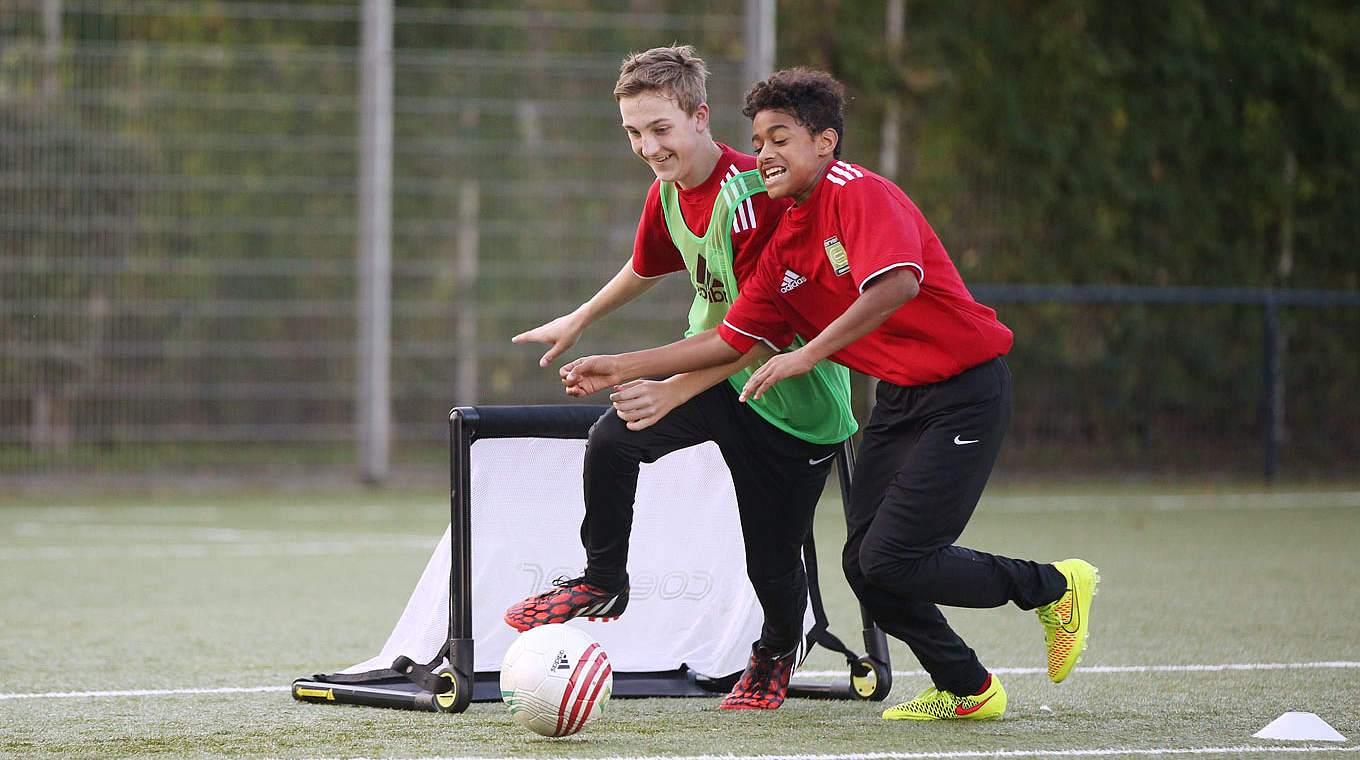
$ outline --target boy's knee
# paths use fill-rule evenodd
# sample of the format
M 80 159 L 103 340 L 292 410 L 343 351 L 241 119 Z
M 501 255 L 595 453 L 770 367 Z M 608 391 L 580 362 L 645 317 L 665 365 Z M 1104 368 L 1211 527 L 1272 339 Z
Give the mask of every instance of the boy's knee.
M 589 446 L 598 446 L 602 448 L 608 448 L 616 444 L 629 432 L 625 425 L 612 409 L 604 413 L 590 428 L 588 432 L 587 441 Z
M 913 596 L 914 585 L 913 580 L 922 561 L 919 557 L 914 558 L 901 556 L 901 552 L 894 552 L 867 541 L 861 550 L 859 558 L 859 570 L 868 583 L 907 596 Z
M 847 548 L 842 557 L 842 568 L 848 583 L 858 596 L 867 586 L 868 582 L 861 566 L 859 549 Z
M 862 551 L 859 559 L 860 571 L 867 582 L 877 586 L 883 586 L 889 588 L 893 587 L 892 580 L 898 576 L 892 562 L 887 558 L 875 552 Z
M 642 452 L 633 445 L 633 431 L 628 430 L 625 423 L 611 410 L 602 416 L 589 430 L 585 455 L 587 460 L 636 466 L 642 460 Z

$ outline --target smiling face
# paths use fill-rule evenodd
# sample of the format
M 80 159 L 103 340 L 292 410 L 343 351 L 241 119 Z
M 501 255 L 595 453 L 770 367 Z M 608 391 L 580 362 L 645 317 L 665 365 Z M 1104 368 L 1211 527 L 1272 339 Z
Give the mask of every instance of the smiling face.
M 799 205 L 808 199 L 834 159 L 834 153 L 838 138 L 834 128 L 815 133 L 800 123 L 790 114 L 777 110 L 761 110 L 754 115 L 752 141 L 756 154 L 757 166 L 770 198 L 793 198 Z
M 645 161 L 660 180 L 674 182 L 682 188 L 693 188 L 706 180 L 711 173 L 721 152 L 708 132 L 708 106 L 700 103 L 694 114 L 688 114 L 678 106 L 676 100 L 656 91 L 649 91 L 618 99 L 623 126 L 629 138 L 633 152 Z

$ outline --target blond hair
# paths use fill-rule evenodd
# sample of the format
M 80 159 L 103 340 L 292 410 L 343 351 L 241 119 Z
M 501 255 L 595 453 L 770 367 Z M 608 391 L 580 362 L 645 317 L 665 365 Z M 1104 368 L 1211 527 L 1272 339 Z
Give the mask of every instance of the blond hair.
M 706 101 L 706 82 L 708 71 L 704 62 L 690 45 L 660 47 L 629 55 L 622 63 L 618 80 L 613 93 L 617 100 L 653 91 L 675 100 L 679 108 L 691 116 Z

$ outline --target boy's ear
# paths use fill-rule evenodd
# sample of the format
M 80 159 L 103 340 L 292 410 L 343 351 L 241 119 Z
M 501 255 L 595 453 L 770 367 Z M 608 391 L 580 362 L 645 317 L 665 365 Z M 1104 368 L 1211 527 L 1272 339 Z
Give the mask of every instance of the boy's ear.
M 700 103 L 697 107 L 693 117 L 699 127 L 699 132 L 707 131 L 709 116 L 709 108 L 706 103 Z
M 815 135 L 814 139 L 819 157 L 823 157 L 834 154 L 835 149 L 838 143 L 838 134 L 835 129 L 828 128 Z

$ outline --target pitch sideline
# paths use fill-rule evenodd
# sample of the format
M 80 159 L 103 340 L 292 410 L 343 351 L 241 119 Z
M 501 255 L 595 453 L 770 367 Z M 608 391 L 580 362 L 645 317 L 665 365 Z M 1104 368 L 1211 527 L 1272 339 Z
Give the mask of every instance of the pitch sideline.
M 1120 666 L 1080 666 L 1076 669 L 1082 673 L 1099 674 L 1163 672 L 1208 672 L 1331 668 L 1360 669 L 1360 661 L 1321 661 L 1300 663 L 1244 663 L 1209 665 L 1142 665 Z M 290 690 L 290 686 L 251 686 L 243 687 L 78 691 L 29 693 L 0 693 L 0 700 L 159 696 L 270 692 Z M 1046 673 L 1045 668 L 995 668 L 991 671 L 1000 674 L 1021 674 L 1025 675 Z M 798 671 L 799 676 L 815 678 L 844 676 L 842 671 Z M 893 676 L 910 677 L 927 675 L 922 670 L 894 670 Z M 826 756 L 828 760 L 844 757 L 848 760 L 854 760 L 860 756 L 838 756 Z M 800 756 L 800 760 L 819 760 L 820 756 Z M 884 755 L 883 758 L 895 758 L 899 755 Z M 698 756 L 684 760 L 703 760 Z M 867 760 L 877 756 L 862 756 Z M 899 757 L 917 757 L 914 755 L 903 755 Z
M 1176 672 L 1210 672 L 1323 668 L 1360 668 L 1360 661 L 1322 661 L 1302 663 L 1235 663 L 1212 665 L 1137 665 L 1115 666 L 1079 666 L 1077 670 L 1084 673 L 1108 674 L 1119 673 Z M 1027 675 L 1048 673 L 1046 668 L 1032 667 L 1000 667 L 988 669 L 997 674 Z M 842 676 L 840 671 L 798 671 L 798 675 L 812 678 Z M 923 670 L 893 670 L 894 677 L 915 677 L 929 675 Z
M 1279 754 L 1287 753 L 1296 754 L 1330 752 L 1360 752 L 1360 745 L 1342 746 L 1310 746 L 1248 745 L 1247 746 L 1134 748 L 1105 748 L 1081 750 L 1054 750 L 1050 749 L 1022 750 L 911 752 L 762 755 L 681 755 L 617 756 L 594 758 L 590 760 L 940 760 L 956 758 L 976 758 L 980 760 L 1011 758 L 1156 756 L 1197 755 L 1223 755 L 1256 753 Z M 401 760 L 502 760 L 501 758 L 482 756 L 428 756 L 407 758 Z M 305 760 L 378 760 L 366 757 L 305 758 Z M 557 760 L 574 760 L 569 757 Z

